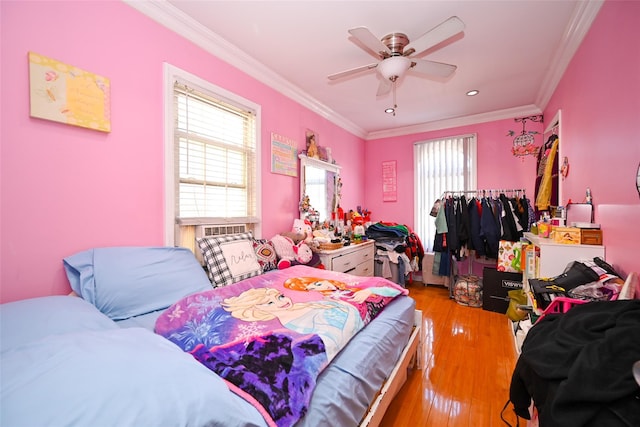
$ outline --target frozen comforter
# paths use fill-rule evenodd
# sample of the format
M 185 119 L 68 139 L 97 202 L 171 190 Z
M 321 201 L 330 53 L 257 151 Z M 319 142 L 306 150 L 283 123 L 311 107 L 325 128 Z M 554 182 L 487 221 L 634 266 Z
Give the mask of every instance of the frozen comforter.
M 172 341 L 226 381 L 232 390 L 252 403 L 262 414 L 270 425 L 291 426 L 305 415 L 318 376 L 340 350 L 392 300 L 399 295 L 407 294 L 406 290 L 385 279 L 374 277 L 360 277 L 323 270 L 312 270 L 302 267 L 293 267 L 248 279 L 229 286 L 193 294 L 177 302 L 166 310 L 156 321 L 156 332 Z

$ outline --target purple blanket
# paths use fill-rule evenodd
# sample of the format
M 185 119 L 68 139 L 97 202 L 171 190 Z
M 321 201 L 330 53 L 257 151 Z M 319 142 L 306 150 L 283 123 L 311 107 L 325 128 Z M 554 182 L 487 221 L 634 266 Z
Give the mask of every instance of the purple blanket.
M 156 332 L 175 343 L 225 380 L 233 391 L 246 399 L 258 408 L 270 425 L 291 426 L 305 415 L 318 375 L 359 330 L 367 324 L 395 297 L 409 292 L 393 283 L 380 277 L 360 277 L 302 266 L 297 266 L 282 270 L 273 271 L 224 287 L 187 296 L 167 309 L 156 321 Z

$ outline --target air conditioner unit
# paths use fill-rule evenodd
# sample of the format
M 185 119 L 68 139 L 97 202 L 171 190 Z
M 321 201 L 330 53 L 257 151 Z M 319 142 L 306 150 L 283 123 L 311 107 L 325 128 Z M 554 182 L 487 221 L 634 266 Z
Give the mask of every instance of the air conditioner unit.
M 204 225 L 199 225 L 195 226 L 195 238 L 221 236 L 242 233 L 246 232 L 247 228 L 245 224 L 236 224 L 214 225 L 206 224 Z M 193 240 L 193 251 L 196 257 L 201 264 L 204 265 L 204 261 L 200 250 L 196 242 Z
M 227 224 L 223 225 L 200 225 L 196 226 L 196 232 L 195 237 L 198 238 L 213 236 L 219 236 L 242 233 L 246 232 L 247 228 L 245 224 Z

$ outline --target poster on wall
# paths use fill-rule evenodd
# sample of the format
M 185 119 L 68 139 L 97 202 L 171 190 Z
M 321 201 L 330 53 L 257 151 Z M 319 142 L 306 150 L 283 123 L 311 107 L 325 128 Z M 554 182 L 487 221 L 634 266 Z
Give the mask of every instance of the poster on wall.
M 397 202 L 397 161 L 382 161 L 382 172 L 383 194 L 383 202 Z
M 110 83 L 109 79 L 33 52 L 29 52 L 30 110 L 30 116 L 105 132 L 111 132 L 110 113 Z
M 295 141 L 290 138 L 275 133 L 271 133 L 271 172 L 274 173 L 297 177 L 297 145 Z

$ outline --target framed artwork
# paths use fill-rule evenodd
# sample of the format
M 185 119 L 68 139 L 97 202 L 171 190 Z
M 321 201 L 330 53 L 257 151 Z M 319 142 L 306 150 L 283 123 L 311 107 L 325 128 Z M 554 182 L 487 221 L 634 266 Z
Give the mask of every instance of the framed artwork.
M 271 172 L 274 173 L 297 177 L 297 145 L 294 140 L 273 132 L 271 135 Z
M 110 80 L 106 78 L 33 52 L 29 52 L 30 116 L 105 132 L 111 132 L 110 111 Z
M 383 188 L 382 190 L 383 202 L 397 202 L 397 161 L 382 161 L 382 178 Z

